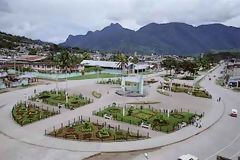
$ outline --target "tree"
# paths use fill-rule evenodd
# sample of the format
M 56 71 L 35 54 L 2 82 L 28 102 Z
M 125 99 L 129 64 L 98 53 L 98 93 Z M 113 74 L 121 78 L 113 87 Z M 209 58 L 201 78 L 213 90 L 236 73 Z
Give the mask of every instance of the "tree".
M 116 57 L 116 59 L 119 63 L 118 64 L 119 68 L 120 66 L 122 70 L 122 75 L 123 75 L 127 65 L 128 65 L 128 61 L 127 57 L 123 54 L 122 53 L 118 53 Z
M 85 71 L 83 70 L 81 70 L 81 75 L 84 76 L 85 75 Z
M 52 61 L 54 61 L 55 53 L 56 52 L 50 51 L 48 55 L 48 59 Z
M 71 54 L 67 51 L 64 51 L 59 54 L 55 56 L 54 60 L 55 64 L 61 68 L 62 69 L 66 71 L 70 70 L 78 64 L 80 64 L 80 63 L 82 59 L 80 57 L 73 54 Z
M 30 49 L 29 51 L 29 55 L 36 55 L 37 53 L 38 52 L 34 49 Z
M 99 72 L 101 74 L 102 69 L 103 70 L 100 66 L 96 66 L 95 68 L 94 66 L 94 70 L 96 73 Z
M 130 107 L 128 111 L 128 116 L 131 116 L 133 112 L 133 107 Z
M 161 62 L 162 68 L 163 66 L 166 70 L 166 74 L 168 69 L 169 71 L 170 69 L 170 75 L 172 75 L 171 71 L 172 69 L 176 69 L 176 68 L 178 64 L 177 60 L 176 60 L 173 58 L 169 57 L 165 59 Z
M 82 55 L 84 60 L 88 60 L 92 58 L 91 57 L 90 53 L 86 52 L 84 52 L 83 55 Z
M 139 61 L 138 57 L 136 56 L 135 55 L 131 61 L 133 64 L 137 64 Z

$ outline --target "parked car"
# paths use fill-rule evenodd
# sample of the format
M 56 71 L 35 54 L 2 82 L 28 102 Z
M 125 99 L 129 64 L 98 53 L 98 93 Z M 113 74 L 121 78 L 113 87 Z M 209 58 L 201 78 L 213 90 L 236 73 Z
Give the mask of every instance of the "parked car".
M 237 117 L 237 111 L 238 113 L 237 109 L 232 109 L 231 114 L 230 112 L 230 116 L 235 117 Z
M 187 155 L 183 155 L 178 158 L 178 160 L 199 160 L 197 157 L 190 154 L 185 154 Z

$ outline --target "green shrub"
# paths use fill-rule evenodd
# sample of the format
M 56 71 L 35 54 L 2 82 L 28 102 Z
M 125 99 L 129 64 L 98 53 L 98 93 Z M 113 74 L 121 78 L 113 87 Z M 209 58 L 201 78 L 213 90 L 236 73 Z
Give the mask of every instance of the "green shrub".
M 92 95 L 96 98 L 101 98 L 102 94 L 101 96 L 101 93 L 94 91 L 93 90 Z

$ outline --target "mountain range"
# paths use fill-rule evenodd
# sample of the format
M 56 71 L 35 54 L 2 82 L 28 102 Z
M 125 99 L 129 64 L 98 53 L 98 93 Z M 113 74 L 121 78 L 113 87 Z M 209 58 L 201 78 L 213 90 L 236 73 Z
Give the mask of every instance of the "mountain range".
M 151 23 L 147 25 L 142 27 L 136 31 L 124 28 L 118 23 L 112 24 L 106 27 L 101 30 L 93 31 L 95 32 L 90 31 L 85 35 L 75 35 L 77 36 L 69 35 L 64 43 L 59 44 L 68 47 L 77 47 L 103 51 L 119 51 L 127 53 L 131 53 L 136 52 L 140 53 L 177 54 L 195 54 L 205 52 L 212 50 L 223 50 L 240 49 L 240 28 L 230 26 L 226 26 L 222 24 L 210 24 L 206 25 L 194 26 L 188 24 L 182 23 L 171 23 L 161 24 Z

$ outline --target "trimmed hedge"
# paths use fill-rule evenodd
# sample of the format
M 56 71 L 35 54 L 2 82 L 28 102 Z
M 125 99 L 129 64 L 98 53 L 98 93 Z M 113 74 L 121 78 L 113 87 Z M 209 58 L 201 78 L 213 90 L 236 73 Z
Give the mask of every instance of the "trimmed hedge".
M 93 91 L 92 94 L 95 98 L 101 98 L 102 95 L 100 95 L 102 94 L 96 91 Z

